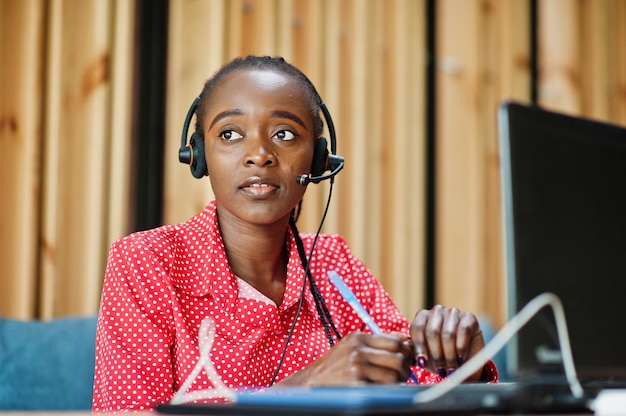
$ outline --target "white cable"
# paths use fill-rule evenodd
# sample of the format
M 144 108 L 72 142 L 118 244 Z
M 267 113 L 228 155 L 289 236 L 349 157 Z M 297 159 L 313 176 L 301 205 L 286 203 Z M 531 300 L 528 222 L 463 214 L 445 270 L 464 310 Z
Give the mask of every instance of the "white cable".
M 545 306 L 551 306 L 555 317 L 556 327 L 562 356 L 565 375 L 572 393 L 576 398 L 581 398 L 584 393 L 583 389 L 578 380 L 574 364 L 564 311 L 560 299 L 552 293 L 544 293 L 535 297 L 510 320 L 494 337 L 485 347 L 447 378 L 447 382 L 437 384 L 416 394 L 413 399 L 414 403 L 424 403 L 432 401 L 442 396 L 453 389 L 485 365 L 490 357 L 494 356 L 518 331 Z
M 210 351 L 214 341 L 216 332 L 215 325 L 212 319 L 208 317 L 202 320 L 198 334 L 199 357 L 198 362 L 181 387 L 175 394 L 170 402 L 172 404 L 177 404 L 206 399 L 225 398 L 223 399 L 234 400 L 236 395 L 234 390 L 227 387 L 220 378 L 216 371 L 210 356 Z M 207 375 L 213 386 L 211 389 L 198 390 L 187 394 L 187 392 L 200 373 L 203 368 L 206 371 Z

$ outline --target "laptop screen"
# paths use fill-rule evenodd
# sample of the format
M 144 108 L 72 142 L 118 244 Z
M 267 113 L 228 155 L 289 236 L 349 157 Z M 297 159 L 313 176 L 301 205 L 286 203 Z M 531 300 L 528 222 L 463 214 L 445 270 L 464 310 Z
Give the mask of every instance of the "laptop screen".
M 626 332 L 623 328 L 626 317 L 626 129 L 618 126 L 543 110 L 536 107 L 509 102 L 501 105 L 498 116 L 501 160 L 508 310 L 510 318 L 535 296 L 543 292 L 552 292 L 559 296 L 564 306 L 576 369 L 581 380 L 626 380 Z M 524 328 L 507 347 L 508 372 L 517 377 L 563 371 L 552 312 L 545 309 Z

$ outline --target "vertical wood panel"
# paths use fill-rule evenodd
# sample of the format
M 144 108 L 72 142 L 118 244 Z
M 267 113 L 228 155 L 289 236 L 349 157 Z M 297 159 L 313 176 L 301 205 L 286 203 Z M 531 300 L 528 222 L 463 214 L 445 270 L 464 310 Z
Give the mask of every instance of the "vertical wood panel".
M 59 81 L 62 73 L 61 47 L 62 41 L 61 31 L 55 29 L 62 19 L 62 3 L 57 1 L 49 4 L 47 20 L 50 31 L 47 35 L 46 49 L 50 58 L 46 64 L 46 83 L 47 87 L 44 102 L 46 116 L 43 134 L 43 138 L 46 144 L 46 148 L 43 159 L 43 196 L 42 201 L 43 209 L 40 241 L 41 247 L 40 278 L 42 290 L 40 295 L 47 300 L 37 299 L 42 310 L 38 315 L 47 317 L 53 307 L 55 287 L 54 278 L 57 274 L 57 250 L 55 244 L 58 239 L 57 219 L 59 208 L 58 199 L 60 198 L 58 187 L 61 181 L 59 171 L 61 153 L 58 135 L 61 121 L 60 108 L 57 104 L 61 98 L 61 86 Z
M 124 211 L 127 207 L 127 168 L 124 156 L 128 153 L 131 59 L 132 42 L 127 41 L 131 33 L 133 2 L 118 3 L 104 0 L 78 1 L 29 1 L 0 1 L 1 53 L 0 77 L 2 154 L 2 176 L 10 187 L 2 191 L 12 194 L 13 203 L 1 217 L 11 219 L 13 229 L 5 229 L 3 224 L 0 258 L 5 278 L 0 281 L 0 315 L 27 318 L 51 318 L 57 316 L 95 313 L 98 308 L 101 284 L 108 245 L 112 238 L 127 233 Z M 109 86 L 113 77 L 118 84 L 112 93 Z M 14 137 L 5 141 L 7 131 Z M 111 42 L 117 41 L 114 53 Z M 110 110 L 114 98 L 115 112 Z
M 484 167 L 478 164 L 483 147 L 483 139 L 480 135 L 479 114 L 482 104 L 482 51 L 480 47 L 481 17 L 480 3 L 460 0 L 438 2 L 438 54 L 438 77 L 437 131 L 436 181 L 437 197 L 436 230 L 438 243 L 436 249 L 436 298 L 438 302 L 477 312 L 479 291 L 483 283 L 484 264 L 481 260 L 482 253 L 480 229 L 485 224 L 481 213 L 483 208 L 481 197 L 484 192 Z
M 401 45 L 395 37 L 396 32 L 388 29 L 396 27 L 396 12 L 401 6 L 400 2 L 388 3 L 383 0 L 377 2 L 373 15 L 375 19 L 371 24 L 377 28 L 374 47 L 375 53 L 372 57 L 371 65 L 376 68 L 378 73 L 373 77 L 378 80 L 374 85 L 380 90 L 379 95 L 378 104 L 373 108 L 378 120 L 372 135 L 372 148 L 378 156 L 373 163 L 380 167 L 379 171 L 372 172 L 379 178 L 377 185 L 381 196 L 378 200 L 377 211 L 373 216 L 381 218 L 378 225 L 379 240 L 389 243 L 380 248 L 380 256 L 381 260 L 379 277 L 387 287 L 391 287 L 394 277 L 392 273 L 392 259 L 395 248 L 394 227 L 394 210 L 399 209 L 405 210 L 395 197 L 398 193 L 398 179 L 395 174 L 395 167 L 399 162 L 396 157 L 395 149 L 403 148 L 406 141 L 401 135 L 400 126 L 393 122 L 398 111 L 397 100 L 402 98 L 395 86 L 403 80 L 395 77 L 395 68 Z M 398 219 L 402 219 L 402 213 L 395 211 L 399 215 Z
M 425 83 L 426 77 L 426 28 L 427 24 L 425 16 L 426 5 L 425 1 L 408 1 L 405 10 L 398 10 L 403 14 L 404 24 L 408 31 L 404 52 L 406 56 L 406 101 L 401 106 L 405 107 L 405 115 L 397 114 L 397 122 L 407 121 L 406 129 L 409 133 L 401 161 L 396 168 L 398 177 L 405 177 L 404 186 L 397 188 L 401 194 L 406 195 L 407 203 L 403 222 L 398 222 L 397 246 L 403 247 L 403 259 L 396 258 L 393 264 L 405 264 L 404 274 L 400 273 L 405 283 L 397 279 L 394 292 L 400 306 L 408 318 L 412 318 L 417 308 L 423 308 L 425 299 L 425 275 L 426 197 L 426 105 L 427 87 Z M 397 84 L 399 90 L 404 88 L 403 84 Z
M 325 52 L 323 48 L 324 37 L 323 2 L 313 2 L 305 0 L 290 1 L 291 7 L 290 14 L 285 16 L 285 20 L 281 23 L 280 27 L 289 27 L 288 31 L 283 32 L 282 35 L 290 39 L 290 48 L 279 51 L 279 55 L 283 56 L 286 60 L 302 70 L 315 86 L 322 99 L 327 105 L 334 121 L 332 104 L 328 102 L 325 94 L 327 83 L 324 77 L 324 70 Z M 303 200 L 302 214 L 298 222 L 300 232 L 316 232 L 319 227 L 328 193 L 328 183 L 309 185 Z M 326 228 L 331 223 L 335 206 L 332 206 L 327 218 Z M 330 141 L 327 129 L 324 136 Z M 343 141 L 338 137 L 339 143 Z
M 559 110 L 573 114 L 580 114 L 582 109 L 580 60 L 580 39 L 577 35 L 580 27 L 579 2 L 568 0 L 538 0 L 539 47 L 539 101 L 542 106 L 550 109 Z
M 491 51 L 488 66 L 488 79 L 492 80 L 493 86 L 490 90 L 484 110 L 485 123 L 484 131 L 488 138 L 484 162 L 486 166 L 485 237 L 485 283 L 481 301 L 484 311 L 496 325 L 504 324 L 506 313 L 506 285 L 504 273 L 502 211 L 501 206 L 501 185 L 497 128 L 497 105 L 507 98 L 525 102 L 529 101 L 531 88 L 530 63 L 530 6 L 526 0 L 505 2 L 495 1 L 490 2 L 491 15 L 487 35 L 488 47 Z
M 558 111 L 607 121 L 611 121 L 626 125 L 626 120 L 618 114 L 623 110 L 626 95 L 620 85 L 624 85 L 624 52 L 626 48 L 624 38 L 624 22 L 626 14 L 623 0 L 607 0 L 549 1 L 543 0 L 539 2 L 540 29 L 540 102 L 544 107 Z M 559 20 L 558 25 L 553 21 L 557 15 Z
M 184 221 L 203 209 L 213 197 L 208 177 L 198 181 L 191 174 L 189 167 L 182 165 L 178 160 L 178 151 L 181 146 L 181 137 L 184 119 L 194 99 L 200 94 L 204 83 L 219 66 L 225 58 L 229 38 L 225 36 L 226 30 L 237 23 L 226 20 L 228 2 L 220 0 L 198 1 L 170 1 L 169 10 L 168 61 L 167 76 L 166 129 L 164 179 L 164 222 L 169 223 L 176 223 Z M 190 126 L 189 137 L 193 133 L 195 126 L 195 118 Z
M 276 23 L 275 16 L 276 4 L 275 0 L 243 0 L 241 3 L 241 22 L 242 28 L 241 43 L 238 47 L 237 51 L 237 55 L 261 54 L 276 55 Z
M 608 1 L 604 0 L 597 1 L 584 0 L 579 3 L 581 20 L 580 25 L 576 30 L 579 40 L 577 47 L 579 53 L 581 83 L 580 87 L 584 96 L 581 103 L 581 112 L 592 118 L 609 119 L 609 103 L 606 99 L 611 78 L 607 76 L 608 65 L 609 43 L 609 35 L 610 31 Z
M 389 195 L 383 199 L 383 225 L 387 230 L 387 234 L 383 260 L 384 270 L 381 278 L 404 315 L 410 319 L 418 309 L 424 307 L 424 283 L 423 278 L 425 221 L 425 174 L 425 117 L 424 107 L 425 87 L 425 21 L 424 17 L 425 5 L 423 1 L 401 1 L 394 4 L 386 27 L 393 27 L 392 36 L 384 46 L 391 50 L 392 56 L 388 59 L 389 67 L 384 79 L 393 81 L 384 85 L 391 93 L 388 106 L 391 110 L 385 119 L 380 139 L 389 153 L 390 160 L 385 188 L 389 189 Z
M 381 206 L 390 195 L 383 190 L 384 176 L 386 172 L 386 163 L 387 147 L 383 145 L 383 137 L 381 133 L 386 123 L 382 120 L 389 114 L 383 84 L 383 62 L 382 44 L 384 40 L 382 36 L 385 25 L 385 14 L 380 1 L 371 1 L 366 11 L 366 16 L 362 23 L 368 35 L 366 39 L 366 52 L 364 66 L 366 70 L 366 83 L 360 86 L 366 93 L 365 117 L 368 121 L 359 145 L 366 149 L 366 158 L 354 161 L 365 167 L 364 174 L 368 188 L 364 196 L 366 206 L 365 215 L 371 220 L 368 225 L 360 224 L 366 231 L 365 255 L 368 259 L 368 266 L 373 269 L 380 280 L 384 281 L 386 277 L 383 272 L 382 247 L 378 244 L 384 240 L 382 229 L 387 223 L 387 218 L 383 218 Z M 392 187 L 388 182 L 386 187 Z M 387 4 L 387 9 L 392 5 Z M 370 197 L 377 194 L 376 198 Z M 386 139 L 384 144 L 388 144 Z
M 113 50 L 111 64 L 111 118 L 110 151 L 109 163 L 107 168 L 110 175 L 107 180 L 108 185 L 107 194 L 108 203 L 107 205 L 108 213 L 105 217 L 107 228 L 104 244 L 105 248 L 109 247 L 113 241 L 128 233 L 129 207 L 129 191 L 130 157 L 133 140 L 131 133 L 132 125 L 131 121 L 132 85 L 133 44 L 128 40 L 133 38 L 133 28 L 135 16 L 134 2 L 125 0 L 114 1 L 114 15 L 115 29 L 113 35 Z M 89 290 L 100 293 L 101 279 L 89 281 L 97 288 Z
M 320 54 L 323 58 L 323 78 L 324 82 L 319 91 L 322 95 L 325 102 L 331 114 L 337 130 L 337 154 L 344 156 L 346 145 L 349 140 L 344 129 L 344 121 L 341 104 L 341 99 L 345 91 L 341 83 L 341 77 L 344 61 L 341 54 L 343 39 L 342 17 L 340 13 L 340 2 L 334 1 L 324 1 L 322 12 L 321 21 L 316 31 L 320 32 L 319 27 L 324 26 L 319 35 L 322 40 L 321 48 L 323 48 Z M 342 222 L 341 216 L 342 208 L 342 201 L 341 196 L 345 194 L 346 188 L 340 177 L 335 183 L 333 201 L 330 208 L 330 213 L 325 223 L 327 227 L 323 230 L 340 230 Z M 318 203 L 320 209 L 325 202 Z M 328 188 L 323 188 L 325 194 Z
M 0 290 L 0 315 L 29 318 L 35 315 L 36 303 L 32 294 L 36 287 L 37 254 L 40 193 L 41 121 L 42 116 L 40 107 L 42 79 L 42 40 L 43 2 L 36 0 L 2 0 L 0 4 L 0 186 L 3 202 L 0 206 L 0 272 L 2 276 Z
M 437 301 L 479 313 L 486 313 L 499 325 L 504 319 L 504 293 L 498 155 L 496 131 L 496 108 L 503 98 L 510 98 L 527 101 L 530 93 L 529 68 L 529 3 L 525 1 L 451 1 L 437 2 L 439 9 L 438 36 L 439 46 L 438 66 L 437 175 L 437 254 L 436 271 Z
M 610 53 L 610 59 L 608 63 L 608 73 L 611 80 L 609 88 L 610 96 L 609 96 L 611 120 L 622 125 L 626 126 L 626 69 L 626 33 L 626 1 L 620 0 L 613 0 L 610 4 L 609 13 L 611 17 L 610 24 L 612 31 L 608 41 Z
M 346 96 L 342 97 L 345 103 L 344 125 L 348 129 L 344 135 L 346 166 L 342 175 L 341 181 L 349 185 L 346 193 L 345 216 L 346 222 L 341 232 L 351 244 L 352 249 L 357 256 L 366 261 L 369 267 L 376 271 L 375 259 L 371 257 L 367 251 L 367 243 L 370 236 L 371 226 L 366 227 L 369 207 L 367 196 L 376 190 L 368 185 L 368 156 L 367 141 L 370 133 L 367 127 L 368 114 L 367 110 L 368 90 L 364 87 L 367 83 L 367 52 L 369 31 L 366 22 L 367 14 L 366 3 L 354 0 L 342 3 L 341 15 L 352 17 L 344 23 L 345 37 L 345 43 L 342 55 L 349 64 L 341 84 L 346 84 Z
M 48 113 L 45 140 L 57 150 L 46 154 L 44 166 L 46 181 L 44 191 L 44 233 L 42 238 L 45 249 L 42 258 L 42 317 L 49 317 L 74 311 L 84 313 L 97 309 L 99 295 L 96 291 L 87 296 L 89 283 L 101 279 L 106 258 L 105 239 L 106 176 L 108 172 L 109 102 L 112 12 L 111 3 L 105 0 L 88 2 L 56 0 L 51 2 L 51 19 L 49 23 L 52 38 L 48 66 L 56 69 L 48 73 L 47 85 L 51 87 L 45 109 Z
M 351 29 L 354 25 L 355 16 L 348 1 L 329 2 L 329 14 L 337 18 L 331 20 L 337 37 L 338 47 L 334 55 L 330 57 L 329 61 L 336 60 L 337 94 L 333 113 L 335 118 L 340 142 L 338 146 L 338 153 L 346 157 L 344 170 L 337 182 L 337 191 L 334 197 L 336 204 L 341 207 L 338 213 L 338 231 L 346 237 L 355 253 L 360 256 L 362 252 L 357 245 L 357 241 L 363 241 L 363 236 L 350 232 L 354 224 L 359 222 L 357 218 L 360 214 L 359 205 L 355 198 L 356 187 L 343 185 L 351 182 L 349 178 L 350 174 L 358 163 L 356 158 L 352 156 L 353 143 L 359 139 L 354 130 L 354 125 L 352 121 L 352 99 L 354 92 L 351 73 L 354 65 L 351 53 L 355 52 L 352 43 Z

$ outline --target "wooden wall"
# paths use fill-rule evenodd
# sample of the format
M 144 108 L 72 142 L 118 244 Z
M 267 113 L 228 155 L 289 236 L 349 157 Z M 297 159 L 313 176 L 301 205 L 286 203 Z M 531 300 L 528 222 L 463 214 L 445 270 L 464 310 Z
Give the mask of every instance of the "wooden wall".
M 0 98 L 0 172 L 4 204 L 0 204 L 0 314 L 24 318 L 96 313 L 99 303 L 99 295 L 108 246 L 113 238 L 125 233 L 128 168 L 125 161 L 129 150 L 131 56 L 133 15 L 132 3 L 126 1 L 84 0 L 0 0 Z
M 457 305 L 463 309 L 487 313 L 498 324 L 502 324 L 505 317 L 505 289 L 503 271 L 498 153 L 496 130 L 496 106 L 505 97 L 529 103 L 531 96 L 531 27 L 530 2 L 522 0 L 485 0 L 481 1 L 437 0 L 437 103 L 436 264 L 437 300 L 445 304 Z M 536 0 L 537 38 L 537 104 L 550 109 L 626 125 L 626 0 Z
M 183 221 L 203 208 L 212 197 L 208 180 L 196 181 L 176 159 L 185 112 L 205 81 L 221 64 L 237 55 L 258 54 L 281 55 L 304 70 L 318 88 L 332 114 L 338 132 L 338 153 L 346 157 L 346 168 L 338 177 L 324 231 L 345 234 L 354 252 L 370 266 L 408 317 L 423 304 L 425 259 L 426 73 L 426 0 L 170 0 L 169 17 L 164 223 Z M 108 245 L 128 230 L 132 107 L 135 12 L 133 0 L 0 0 L 0 180 L 3 197 L 0 211 L 0 315 L 30 318 L 96 313 Z M 489 315 L 499 324 L 504 318 L 496 109 L 504 96 L 528 102 L 531 89 L 530 0 L 436 0 L 436 180 L 435 221 L 437 302 Z M 538 77 L 536 85 L 539 103 L 550 108 L 626 124 L 626 0 L 537 0 Z M 326 199 L 327 184 L 308 187 L 300 227 L 304 231 L 316 231 Z

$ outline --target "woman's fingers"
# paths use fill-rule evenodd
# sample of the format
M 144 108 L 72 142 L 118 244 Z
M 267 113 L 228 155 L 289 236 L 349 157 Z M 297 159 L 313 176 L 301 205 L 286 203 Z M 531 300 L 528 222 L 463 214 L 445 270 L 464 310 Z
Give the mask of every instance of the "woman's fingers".
M 361 333 L 351 333 L 346 336 L 325 354 L 304 369 L 286 379 L 284 384 L 305 385 L 332 385 L 351 384 L 360 382 L 383 383 L 393 383 L 407 381 L 413 356 L 413 348 L 407 336 L 402 334 L 380 334 L 376 335 Z
M 477 318 L 471 313 L 463 312 L 456 308 L 447 308 L 439 304 L 428 310 L 422 310 L 417 313 L 411 325 L 411 336 L 415 347 L 417 364 L 421 366 L 435 372 L 444 377 L 454 372 L 462 363 L 466 361 L 484 346 L 484 342 Z

